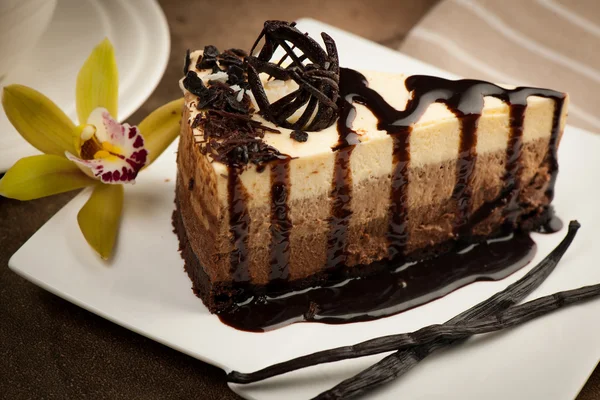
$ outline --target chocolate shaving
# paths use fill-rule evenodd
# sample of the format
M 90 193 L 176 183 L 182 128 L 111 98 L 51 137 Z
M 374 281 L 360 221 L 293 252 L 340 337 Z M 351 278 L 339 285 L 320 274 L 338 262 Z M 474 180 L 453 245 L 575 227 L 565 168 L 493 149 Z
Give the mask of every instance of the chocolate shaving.
M 186 90 L 195 95 L 201 98 L 206 97 L 209 93 L 209 91 L 200 77 L 193 71 L 188 71 L 183 81 L 183 85 Z
M 308 139 L 308 133 L 304 131 L 299 130 L 295 130 L 290 133 L 290 138 L 295 140 L 298 142 L 306 142 Z
M 263 125 L 259 122 L 252 120 L 250 116 L 218 110 L 207 110 L 204 116 L 198 120 L 197 125 L 204 131 L 204 139 L 199 143 L 202 154 L 208 154 L 215 160 L 234 167 L 241 167 L 249 163 L 259 165 L 275 159 L 284 159 L 290 156 L 280 154 L 278 150 L 268 145 L 262 140 L 265 132 L 280 132 Z
M 203 53 L 205 57 L 214 58 L 218 57 L 219 56 L 219 52 L 217 48 L 216 47 L 212 45 L 207 45 L 209 46 L 205 46 Z
M 198 114 L 197 114 L 192 123 L 191 126 L 192 129 L 196 129 L 200 124 L 200 122 L 202 119 L 203 115 L 200 113 Z
M 264 44 L 258 55 L 246 57 L 248 80 L 262 115 L 268 120 L 282 127 L 310 131 L 317 131 L 332 125 L 338 118 L 339 80 L 339 62 L 335 42 L 327 34 L 322 33 L 325 50 L 314 40 L 300 31 L 292 24 L 282 21 L 267 21 L 261 33 L 255 42 L 250 52 L 252 55 L 260 40 L 264 38 Z M 299 85 L 298 90 L 272 104 L 269 101 L 259 77 L 259 73 L 266 73 L 277 79 L 284 80 L 292 79 Z M 277 63 L 270 62 L 278 47 L 284 48 L 285 56 Z M 306 105 L 300 118 L 295 122 L 289 122 L 287 118 Z M 289 58 L 292 62 L 283 68 L 283 60 Z M 302 54 L 296 54 L 295 49 L 299 50 Z
M 228 83 L 231 85 L 236 85 L 236 84 L 241 86 L 245 81 L 245 72 L 241 65 L 231 64 L 227 69 L 228 79 Z
M 247 114 L 250 112 L 251 104 L 247 96 L 243 97 L 241 102 L 237 101 L 237 94 L 226 84 L 219 82 L 212 82 L 209 88 L 204 87 L 206 91 L 199 91 L 198 98 L 197 109 L 211 109 L 227 111 L 234 113 Z
M 196 107 L 204 112 L 197 115 L 191 125 L 192 129 L 200 128 L 204 134 L 203 140 L 198 142 L 202 153 L 210 155 L 213 160 L 235 167 L 242 167 L 250 163 L 260 166 L 271 160 L 288 158 L 276 149 L 268 145 L 262 140 L 265 132 L 279 133 L 278 130 L 265 126 L 251 118 L 252 107 L 248 96 L 244 95 L 241 101 L 237 100 L 238 94 L 232 90 L 230 86 L 224 83 L 211 81 L 207 87 L 194 71 L 189 71 L 183 82 L 185 88 L 199 98 Z
M 230 52 L 234 54 L 243 59 L 244 58 L 248 56 L 248 54 L 245 50 L 236 48 L 232 48 L 227 51 Z
M 203 69 L 207 69 L 211 68 L 216 67 L 218 68 L 217 61 L 217 57 L 219 54 L 219 50 L 214 46 L 210 45 L 205 47 L 202 56 L 197 60 L 196 68 L 200 70 Z
M 217 59 L 219 62 L 219 64 L 223 66 L 236 65 L 240 66 L 243 65 L 243 61 L 240 57 L 233 53 L 228 50 L 226 50 L 226 51 L 218 56 Z
M 237 101 L 237 97 L 233 97 L 236 95 L 226 95 L 225 98 L 227 106 L 226 109 L 235 112 L 246 114 L 249 112 L 249 102 L 247 98 L 245 97 L 242 98 L 242 102 Z M 243 104 L 245 99 L 247 104 Z
M 212 69 L 213 73 L 222 71 L 227 73 L 228 77 L 227 84 L 219 81 L 209 81 L 207 86 L 194 71 L 187 72 L 182 84 L 188 91 L 198 97 L 196 108 L 203 111 L 196 116 L 191 125 L 192 129 L 199 128 L 203 133 L 203 139 L 197 142 L 202 153 L 209 155 L 215 161 L 221 162 L 231 167 L 241 168 L 250 163 L 255 164 L 258 171 L 264 170 L 264 164 L 272 160 L 290 158 L 264 142 L 264 132 L 279 133 L 278 130 L 265 126 L 251 118 L 254 109 L 248 95 L 244 94 L 238 102 L 239 93 L 231 89 L 230 85 L 237 85 L 243 90 L 250 90 L 244 58 L 248 53 L 239 49 L 229 49 L 220 54 L 215 46 L 206 46 L 196 65 L 196 69 Z

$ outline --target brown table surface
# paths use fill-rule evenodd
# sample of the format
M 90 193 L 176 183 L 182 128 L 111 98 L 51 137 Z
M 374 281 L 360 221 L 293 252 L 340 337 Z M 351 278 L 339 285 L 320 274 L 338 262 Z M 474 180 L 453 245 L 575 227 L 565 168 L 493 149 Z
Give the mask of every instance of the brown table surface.
M 22 202 L 0 198 L 0 398 L 107 398 L 148 399 L 177 398 L 234 399 L 239 398 L 227 388 L 224 374 L 221 370 L 166 347 L 101 318 L 41 289 L 10 271 L 7 266 L 9 258 L 19 247 L 76 193 L 69 193 L 29 202 Z M 136 123 L 155 107 L 180 96 L 178 85 L 185 50 L 200 48 L 209 43 L 221 48 L 234 47 L 249 48 L 265 19 L 293 20 L 303 17 L 312 17 L 386 45 L 397 46 L 406 33 L 437 0 L 345 0 L 326 1 L 318 0 L 289 2 L 273 0 L 267 1 L 241 2 L 234 0 L 207 1 L 163 0 L 162 4 L 170 26 L 172 46 L 169 66 L 157 89 L 130 121 Z M 578 400 L 600 399 L 600 368 L 597 368 L 579 396 Z

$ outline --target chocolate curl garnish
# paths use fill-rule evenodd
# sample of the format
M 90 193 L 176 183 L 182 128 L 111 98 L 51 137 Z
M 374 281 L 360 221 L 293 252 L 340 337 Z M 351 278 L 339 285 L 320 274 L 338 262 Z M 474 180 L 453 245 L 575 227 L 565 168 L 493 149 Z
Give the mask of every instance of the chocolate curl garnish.
M 294 24 L 281 21 L 266 21 L 261 33 L 255 42 L 246 60 L 248 80 L 257 103 L 264 118 L 284 128 L 307 131 L 317 131 L 332 125 L 338 118 L 339 78 L 339 61 L 335 43 L 331 37 L 324 33 L 320 34 L 325 44 L 325 50 L 314 40 L 297 29 Z M 270 104 L 259 76 L 262 72 L 280 80 L 293 80 L 300 86 L 297 90 Z M 270 62 L 279 46 L 284 49 L 285 54 L 278 63 Z M 290 123 L 287 119 L 304 106 L 306 107 L 296 122 Z M 258 44 L 264 37 L 264 44 L 257 56 L 252 55 Z M 282 64 L 289 58 L 291 63 L 283 68 Z M 299 50 L 302 54 L 296 54 L 295 49 Z

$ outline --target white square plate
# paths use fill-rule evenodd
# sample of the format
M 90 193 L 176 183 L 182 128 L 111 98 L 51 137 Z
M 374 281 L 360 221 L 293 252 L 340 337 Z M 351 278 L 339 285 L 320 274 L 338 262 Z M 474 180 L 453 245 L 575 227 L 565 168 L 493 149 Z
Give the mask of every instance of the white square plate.
M 77 227 L 76 215 L 89 194 L 85 192 L 76 197 L 35 234 L 10 260 L 9 265 L 14 271 L 49 291 L 121 325 L 225 370 L 252 371 L 289 358 L 335 346 L 351 344 L 381 335 L 414 330 L 429 324 L 443 322 L 505 287 L 522 276 L 561 240 L 566 231 L 547 236 L 535 235 L 539 250 L 532 264 L 501 282 L 475 283 L 434 302 L 392 317 L 370 322 L 341 325 L 301 323 L 263 334 L 242 332 L 222 324 L 193 294 L 178 251 L 178 243 L 171 226 L 176 169 L 174 144 L 155 164 L 140 176 L 135 186 L 127 187 L 123 221 L 115 259 L 109 264 L 101 262 L 87 245 Z M 600 301 L 591 301 L 550 315 L 509 331 L 472 340 L 457 348 L 432 356 L 404 377 L 376 391 L 376 397 L 382 399 L 537 399 L 573 399 L 600 358 Z M 562 220 L 578 219 L 583 227 L 558 268 L 533 296 L 538 297 L 552 292 L 600 282 L 600 246 L 596 242 L 600 212 L 598 206 L 600 175 L 600 138 L 568 126 L 559 153 L 561 170 L 557 184 L 555 206 Z M 381 355 L 311 368 L 249 386 L 232 385 L 233 390 L 245 397 L 256 399 L 306 399 L 323 391 L 380 359 Z M 336 40 L 343 65 L 355 68 L 385 69 L 424 74 L 451 75 L 378 45 L 313 20 L 301 20 L 298 27 L 316 36 L 325 30 Z

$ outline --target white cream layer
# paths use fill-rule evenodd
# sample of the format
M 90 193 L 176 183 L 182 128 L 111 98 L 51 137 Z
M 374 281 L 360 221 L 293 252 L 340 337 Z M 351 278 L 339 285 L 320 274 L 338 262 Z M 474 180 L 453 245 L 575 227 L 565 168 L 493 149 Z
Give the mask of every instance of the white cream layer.
M 291 130 L 276 126 L 255 113 L 253 119 L 279 130 L 281 134 L 265 133 L 264 141 L 281 152 L 294 158 L 290 163 L 290 201 L 320 195 L 330 192 L 334 166 L 334 153 L 331 149 L 339 140 L 336 124 L 318 132 L 310 132 L 306 142 L 300 143 L 290 138 Z M 411 168 L 457 159 L 460 133 L 458 118 L 443 104 L 437 103 L 431 105 L 414 127 L 410 137 Z M 392 138 L 384 131 L 377 131 L 377 119 L 366 107 L 356 104 L 356 117 L 352 125 L 354 130 L 361 135 L 361 142 L 353 151 L 351 158 L 352 179 L 355 185 L 366 179 L 388 175 L 392 173 Z M 477 154 L 506 150 L 509 131 L 509 108 L 504 102 L 492 97 L 485 97 L 483 111 L 478 125 Z M 538 97 L 529 97 L 525 116 L 523 141 L 527 142 L 550 136 L 554 110 L 554 100 Z M 369 83 L 369 87 L 375 90 L 391 105 L 400 110 L 405 108 L 410 95 L 404 84 L 406 75 L 369 71 L 361 71 Z M 240 176 L 251 196 L 249 206 L 253 207 L 270 202 L 270 175 L 267 170 L 260 173 L 252 166 Z M 218 162 L 212 162 L 213 167 L 219 180 L 218 189 L 221 200 L 227 203 L 227 166 Z M 274 101 L 295 88 L 292 82 L 282 90 L 281 84 L 266 85 L 266 91 L 270 101 Z M 184 89 L 186 104 L 190 111 L 190 124 L 199 112 L 196 108 L 196 98 Z M 202 77 L 211 73 L 207 70 L 199 71 L 195 69 L 197 59 L 202 51 L 192 52 L 190 69 Z M 562 114 L 561 127 L 565 124 L 568 98 Z M 195 136 L 202 137 L 202 132 L 194 131 Z

